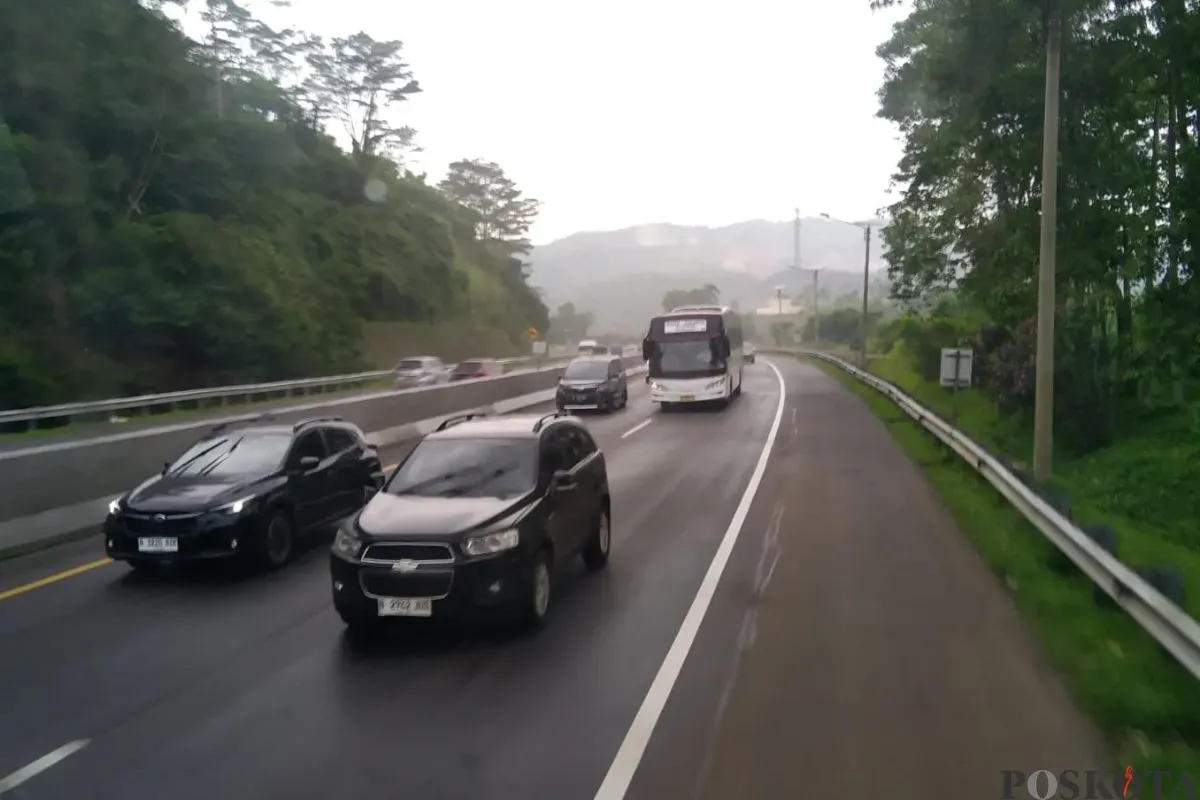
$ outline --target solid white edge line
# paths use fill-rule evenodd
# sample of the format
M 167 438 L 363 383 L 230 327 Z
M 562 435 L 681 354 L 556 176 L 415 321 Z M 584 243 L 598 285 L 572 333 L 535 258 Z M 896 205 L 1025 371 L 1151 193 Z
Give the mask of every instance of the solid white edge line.
M 624 439 L 630 436 L 649 425 L 653 420 L 653 418 L 649 418 L 638 424 L 621 434 L 621 439 Z
M 659 719 L 685 663 L 731 555 L 765 472 L 781 423 L 786 402 L 786 384 L 781 372 L 772 362 L 767 361 L 779 383 L 779 401 L 773 422 L 756 465 L 741 499 L 684 620 L 620 746 L 601 785 L 594 796 L 594 800 L 623 800 L 634 777 Z
M 89 744 L 90 740 L 83 739 L 70 742 L 39 758 L 0 780 L 0 794 L 12 790 L 63 760 Z

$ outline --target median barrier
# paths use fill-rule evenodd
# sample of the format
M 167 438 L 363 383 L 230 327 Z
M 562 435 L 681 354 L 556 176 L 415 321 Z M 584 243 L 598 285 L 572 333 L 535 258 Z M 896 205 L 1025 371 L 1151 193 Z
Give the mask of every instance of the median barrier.
M 0 554 L 17 549 L 25 550 L 67 536 L 93 524 L 99 527 L 109 501 L 157 472 L 218 423 L 255 419 L 261 412 L 202 419 L 78 440 L 53 442 L 0 452 Z M 276 410 L 269 414 L 274 421 L 291 422 L 318 416 L 339 416 L 362 427 L 378 445 L 386 446 L 423 433 L 422 426 L 454 413 L 483 408 L 503 413 L 551 399 L 564 365 L 538 370 L 525 370 L 490 378 L 425 388 L 384 391 Z M 640 358 L 624 359 L 632 375 L 639 372 Z

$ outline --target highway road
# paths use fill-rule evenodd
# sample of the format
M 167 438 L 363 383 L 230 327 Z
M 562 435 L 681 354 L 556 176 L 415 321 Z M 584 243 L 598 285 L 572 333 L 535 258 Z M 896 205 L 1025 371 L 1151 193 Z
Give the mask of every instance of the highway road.
M 96 565 L 98 545 L 74 545 L 0 565 L 0 780 L 23 780 L 10 796 L 24 800 L 190 800 L 394 798 L 429 800 L 669 800 L 814 797 L 825 799 L 998 797 L 1001 769 L 1082 768 L 1107 764 L 1093 731 L 1078 715 L 1020 627 L 1010 602 L 879 421 L 859 400 L 817 369 L 782 358 L 747 368 L 745 394 L 724 412 L 657 413 L 636 381 L 626 411 L 587 420 L 607 455 L 614 495 L 613 559 L 608 572 L 565 580 L 550 627 L 536 638 L 510 638 L 479 631 L 413 628 L 366 649 L 349 645 L 330 603 L 325 557 L 319 548 L 282 573 L 250 578 L 209 571 L 172 580 L 136 578 L 120 565 Z M 22 588 L 82 564 L 77 574 Z

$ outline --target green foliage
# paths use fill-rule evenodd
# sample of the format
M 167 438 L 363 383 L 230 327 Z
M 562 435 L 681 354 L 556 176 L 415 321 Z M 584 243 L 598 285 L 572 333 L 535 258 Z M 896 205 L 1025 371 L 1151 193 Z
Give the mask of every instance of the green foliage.
M 572 302 L 562 303 L 550 318 L 547 340 L 551 343 L 561 345 L 576 344 L 587 336 L 590 329 L 594 322 L 593 314 L 589 311 L 578 311 Z
M 669 311 L 673 308 L 684 305 L 714 305 L 720 303 L 720 291 L 713 284 L 707 284 L 701 287 L 687 290 L 677 289 L 669 290 L 662 299 L 662 311 Z
M 477 234 L 475 213 L 401 167 L 415 132 L 390 122 L 420 89 L 397 41 L 379 42 L 362 33 L 326 42 L 298 31 L 274 31 L 231 0 L 207 0 L 201 11 L 207 34 L 193 42 L 159 11 L 128 0 L 62 0 L 57 4 L 8 3 L 0 14 L 0 376 L 0 408 L 237 381 L 258 381 L 353 370 L 361 364 L 362 323 L 470 320 L 473 328 L 499 330 L 517 344 L 530 324 L 544 328 L 549 313 L 528 284 L 518 255 Z M 349 154 L 323 131 L 327 123 L 350 134 Z
M 1200 249 L 1200 50 L 1200 11 L 1192 4 L 1084 0 L 1064 6 L 1057 246 L 1055 425 L 1059 443 L 1083 452 L 1103 447 L 1125 430 L 1155 416 L 1161 406 L 1183 407 L 1200 377 L 1200 286 L 1195 279 Z M 879 115 L 900 127 L 905 149 L 895 180 L 904 189 L 884 231 L 893 296 L 931 318 L 962 317 L 956 331 L 977 344 L 986 388 L 1008 413 L 1029 414 L 1033 396 L 1028 371 L 1036 308 L 1045 37 L 1040 5 L 1019 0 L 914 0 L 911 13 L 878 50 L 886 68 Z M 928 378 L 931 350 L 955 337 L 930 320 L 902 332 Z M 930 311 L 928 299 L 951 289 L 960 307 L 950 315 Z

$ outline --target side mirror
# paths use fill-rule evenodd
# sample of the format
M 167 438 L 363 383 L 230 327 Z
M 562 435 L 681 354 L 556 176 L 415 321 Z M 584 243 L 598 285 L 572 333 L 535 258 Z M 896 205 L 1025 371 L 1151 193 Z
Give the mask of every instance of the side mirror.
M 306 472 L 315 468 L 320 464 L 321 459 L 314 456 L 303 456 L 298 463 L 298 471 L 302 472 Z
M 651 359 L 652 351 L 651 341 L 645 339 L 642 344 L 642 361 L 648 361 Z
M 171 462 L 164 462 L 161 474 L 165 476 L 170 467 Z
M 556 492 L 574 490 L 577 486 L 574 476 L 568 471 L 561 470 L 554 473 L 551 480 L 551 489 Z

